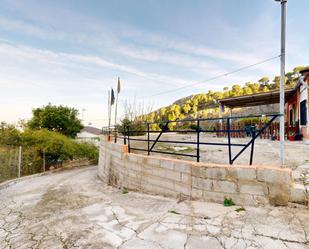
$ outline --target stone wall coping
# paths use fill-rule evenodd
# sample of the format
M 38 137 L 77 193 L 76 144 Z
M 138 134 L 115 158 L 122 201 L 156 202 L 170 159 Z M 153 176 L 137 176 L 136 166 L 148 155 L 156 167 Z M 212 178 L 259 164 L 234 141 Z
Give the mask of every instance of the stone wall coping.
M 148 158 L 160 160 L 164 160 L 173 162 L 184 163 L 197 167 L 204 168 L 223 168 L 232 169 L 236 168 L 251 169 L 263 169 L 274 170 L 291 173 L 291 169 L 287 168 L 282 168 L 266 165 L 229 165 L 210 163 L 199 162 L 185 161 L 186 160 L 168 158 L 157 156 L 147 156 L 139 154 L 133 153 L 129 153 L 135 156 L 137 156 L 141 158 Z

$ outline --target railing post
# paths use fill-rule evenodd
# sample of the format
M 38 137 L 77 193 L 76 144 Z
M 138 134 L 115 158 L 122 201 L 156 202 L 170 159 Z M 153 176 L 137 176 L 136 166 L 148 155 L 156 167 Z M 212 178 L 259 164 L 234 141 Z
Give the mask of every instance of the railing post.
M 228 145 L 229 159 L 229 163 L 230 165 L 234 162 L 232 162 L 231 147 L 231 141 L 230 126 L 230 118 L 227 118 L 227 125 L 228 141 Z
M 147 123 L 147 147 L 148 157 L 150 154 L 150 125 L 151 124 Z
M 250 165 L 252 165 L 253 159 L 254 147 L 255 137 L 256 133 L 255 135 L 255 130 L 252 131 L 252 136 L 253 140 L 251 146 L 250 161 Z
M 200 160 L 200 122 L 201 121 L 197 120 L 197 156 L 196 154 L 197 158 L 197 162 L 201 161 Z

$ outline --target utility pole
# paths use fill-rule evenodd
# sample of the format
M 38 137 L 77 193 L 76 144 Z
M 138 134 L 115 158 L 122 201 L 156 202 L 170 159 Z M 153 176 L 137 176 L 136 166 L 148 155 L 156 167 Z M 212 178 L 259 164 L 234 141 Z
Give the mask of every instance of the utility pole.
M 281 113 L 280 120 L 280 160 L 281 166 L 283 166 L 285 162 L 285 109 L 285 88 L 284 90 L 285 84 L 285 60 L 286 50 L 285 46 L 286 40 L 286 6 L 287 0 L 274 0 L 281 3 L 281 64 L 280 69 L 281 67 L 280 74 L 280 115 Z

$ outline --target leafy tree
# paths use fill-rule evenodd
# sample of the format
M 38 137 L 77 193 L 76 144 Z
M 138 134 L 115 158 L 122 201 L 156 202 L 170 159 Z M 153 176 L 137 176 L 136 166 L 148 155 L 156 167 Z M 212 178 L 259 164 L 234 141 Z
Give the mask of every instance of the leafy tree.
M 247 86 L 245 86 L 244 88 L 243 86 L 243 91 L 244 95 L 248 95 L 253 93 L 252 88 Z
M 259 84 L 260 82 L 261 87 L 263 87 L 268 84 L 270 80 L 269 81 L 269 77 L 265 76 L 258 80 Z
M 0 144 L 9 145 L 20 145 L 21 139 L 21 132 L 13 125 L 8 124 L 4 122 L 1 122 L 0 125 Z
M 79 131 L 83 128 L 83 126 L 80 119 L 78 119 L 78 111 L 75 109 L 60 105 L 61 106 L 52 105 L 50 102 L 48 105 L 40 108 L 33 109 L 33 115 L 32 119 L 28 123 L 28 127 L 31 129 L 40 129 L 45 128 L 52 131 L 57 131 L 66 136 L 74 138 Z
M 191 106 L 190 105 L 186 103 L 183 107 L 183 110 L 185 114 L 188 114 L 191 109 Z

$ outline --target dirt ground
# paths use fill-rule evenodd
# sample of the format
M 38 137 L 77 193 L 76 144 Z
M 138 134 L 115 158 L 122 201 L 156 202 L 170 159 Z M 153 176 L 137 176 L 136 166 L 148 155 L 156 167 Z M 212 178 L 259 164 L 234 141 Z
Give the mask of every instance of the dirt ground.
M 0 185 L 0 249 L 26 249 L 30 248 L 45 249 L 67 249 L 76 248 L 109 249 L 113 248 L 126 249 L 219 249 L 279 248 L 300 249 L 309 248 L 309 213 L 307 209 L 288 207 L 241 207 L 237 206 L 225 207 L 221 204 L 192 201 L 179 202 L 173 199 L 131 192 L 128 193 L 105 185 L 97 176 L 97 167 L 93 166 L 23 179 L 16 183 L 8 186 Z
M 266 139 L 257 138 L 255 142 L 254 151 L 253 164 L 271 165 L 280 167 L 279 146 L 279 141 L 273 141 Z M 309 145 L 307 145 L 302 141 L 285 141 L 285 166 L 294 169 L 304 164 L 309 163 Z M 228 164 L 228 146 L 208 145 L 201 145 L 200 150 L 201 162 L 224 164 Z M 157 150 L 182 153 L 196 155 L 196 145 L 162 143 L 158 143 L 154 149 Z M 196 141 L 196 134 L 185 134 L 185 135 L 173 133 L 169 133 L 167 134 L 163 134 L 160 140 L 175 141 Z M 251 147 L 249 147 L 235 160 L 234 164 L 239 164 L 244 165 L 249 163 Z M 219 138 L 209 135 L 201 134 L 200 142 L 223 143 L 227 143 L 227 138 Z M 245 144 L 249 142 L 250 138 L 232 138 L 231 143 L 235 143 Z M 131 146 L 134 147 L 147 149 L 147 143 L 131 141 Z M 234 146 L 232 148 L 232 156 L 235 156 L 240 151 L 242 147 Z M 170 156 L 189 160 L 197 160 L 194 158 L 176 156 Z M 151 139 L 155 139 L 157 137 L 152 135 Z M 161 155 L 157 153 L 152 153 L 152 155 Z M 136 153 L 140 153 L 142 152 L 134 151 Z M 121 139 L 119 142 L 123 142 Z M 169 156 L 168 154 L 163 156 Z

